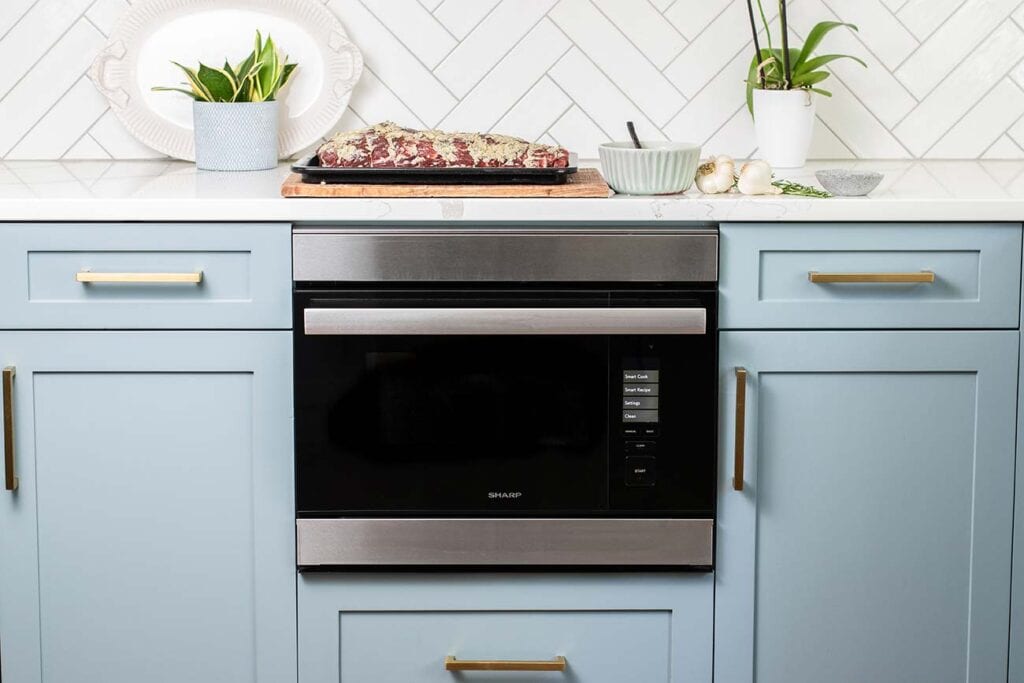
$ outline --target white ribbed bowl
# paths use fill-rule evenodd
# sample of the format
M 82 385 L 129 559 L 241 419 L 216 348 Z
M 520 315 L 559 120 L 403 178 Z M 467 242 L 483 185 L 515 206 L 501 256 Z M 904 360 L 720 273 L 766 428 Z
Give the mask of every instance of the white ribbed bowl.
M 631 142 L 614 142 L 600 144 L 599 155 L 604 178 L 616 193 L 643 195 L 674 194 L 686 191 L 693 183 L 701 152 L 700 145 L 688 143 L 664 141 L 641 141 L 643 149 L 636 149 Z

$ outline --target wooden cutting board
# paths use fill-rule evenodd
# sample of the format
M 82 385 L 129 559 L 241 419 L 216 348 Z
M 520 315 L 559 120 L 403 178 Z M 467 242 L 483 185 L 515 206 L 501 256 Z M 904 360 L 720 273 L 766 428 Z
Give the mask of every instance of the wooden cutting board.
M 576 173 L 568 176 L 568 182 L 560 185 L 481 185 L 459 184 L 448 185 L 426 184 L 325 184 L 302 183 L 300 174 L 291 173 L 281 186 L 282 197 L 399 198 L 511 198 L 515 197 L 604 198 L 609 196 L 610 190 L 598 170 L 593 168 L 583 168 Z

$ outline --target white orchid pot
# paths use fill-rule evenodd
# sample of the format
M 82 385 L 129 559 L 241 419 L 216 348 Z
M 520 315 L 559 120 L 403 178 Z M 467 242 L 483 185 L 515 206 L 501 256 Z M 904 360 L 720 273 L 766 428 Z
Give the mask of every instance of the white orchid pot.
M 274 168 L 278 160 L 278 143 L 279 113 L 278 102 L 234 103 L 216 103 L 196 101 L 193 107 L 193 121 L 195 140 L 195 158 L 197 167 L 202 170 L 225 171 L 248 171 Z
M 810 147 L 815 119 L 815 105 L 814 94 L 806 90 L 771 90 L 753 89 L 753 107 L 755 130 L 758 147 L 758 155 L 775 168 L 796 168 L 804 165 Z

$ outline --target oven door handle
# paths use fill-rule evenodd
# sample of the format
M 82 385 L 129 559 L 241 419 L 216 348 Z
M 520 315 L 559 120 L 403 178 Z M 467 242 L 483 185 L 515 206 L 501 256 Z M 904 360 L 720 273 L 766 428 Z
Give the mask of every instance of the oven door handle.
M 620 335 L 701 335 L 707 332 L 707 314 L 704 308 L 653 307 L 649 308 L 308 308 L 304 310 L 304 329 L 306 335 Z

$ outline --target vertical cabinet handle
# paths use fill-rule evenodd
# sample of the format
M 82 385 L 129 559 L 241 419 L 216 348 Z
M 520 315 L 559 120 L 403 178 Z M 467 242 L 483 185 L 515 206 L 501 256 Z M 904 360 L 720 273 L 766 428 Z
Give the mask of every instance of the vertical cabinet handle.
M 2 369 L 3 419 L 5 491 L 15 491 L 18 487 L 18 479 L 15 473 L 15 454 L 14 433 L 13 382 L 15 375 L 15 368 L 9 366 Z
M 747 370 L 742 367 L 735 367 L 736 389 L 734 470 L 733 487 L 735 491 L 742 491 L 744 487 L 745 409 Z

